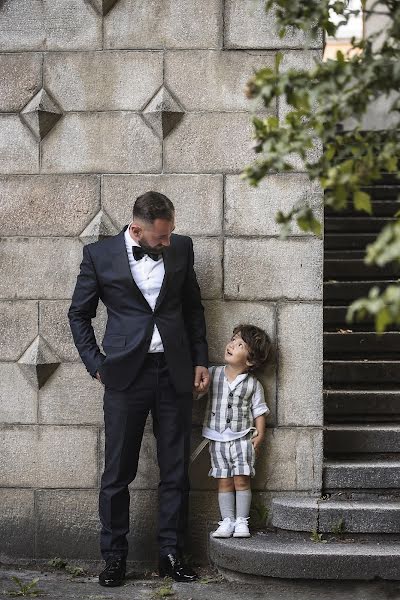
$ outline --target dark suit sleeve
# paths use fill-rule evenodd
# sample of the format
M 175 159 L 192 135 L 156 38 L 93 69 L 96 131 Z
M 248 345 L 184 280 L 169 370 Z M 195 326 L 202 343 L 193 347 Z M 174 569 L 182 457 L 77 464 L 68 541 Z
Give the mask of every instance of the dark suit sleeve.
M 78 276 L 70 307 L 68 312 L 68 316 L 75 345 L 84 364 L 89 373 L 94 377 L 105 356 L 101 353 L 96 341 L 91 321 L 95 317 L 100 296 L 98 282 L 95 270 L 88 246 L 83 246 L 83 258 L 80 267 L 80 272 Z
M 204 315 L 204 309 L 201 300 L 200 290 L 194 268 L 194 260 L 193 243 L 190 237 L 188 239 L 188 265 L 183 290 L 183 313 L 186 330 L 188 334 L 190 342 L 193 362 L 194 366 L 201 366 L 208 367 L 208 347 L 206 337 L 206 327 Z

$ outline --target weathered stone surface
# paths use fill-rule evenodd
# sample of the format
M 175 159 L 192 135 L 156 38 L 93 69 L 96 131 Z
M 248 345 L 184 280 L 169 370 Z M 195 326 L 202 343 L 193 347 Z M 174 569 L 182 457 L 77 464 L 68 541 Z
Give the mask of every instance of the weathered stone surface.
M 168 137 L 164 143 L 164 170 L 168 172 L 186 173 L 200 173 L 204 171 L 211 173 L 225 171 L 229 173 L 241 171 L 254 157 L 250 148 L 251 124 L 248 113 L 187 113 L 179 125 Z
M 15 363 L 0 363 L 0 422 L 5 423 L 35 423 L 37 412 L 37 393 L 23 375 L 18 367 Z
M 48 558 L 59 557 L 76 559 L 83 558 L 100 559 L 99 544 L 100 523 L 98 516 L 98 490 L 37 490 L 36 495 L 37 525 L 37 558 Z
M 224 35 L 224 46 L 230 48 L 293 48 L 302 47 L 305 42 L 304 36 L 301 32 L 297 32 L 293 30 L 289 31 L 283 38 L 279 37 L 275 18 L 271 12 L 267 14 L 265 11 L 265 2 L 262 0 L 227 0 L 225 4 Z M 322 47 L 322 36 L 319 36 L 317 40 L 309 42 L 311 47 Z
M 100 202 L 100 182 L 98 176 L 68 175 L 36 175 L 34 176 L 6 176 L 0 177 L 0 229 L 1 235 L 8 236 L 18 235 L 39 236 L 64 236 L 79 235 L 99 208 Z
M 141 110 L 162 83 L 162 52 L 148 52 L 110 51 L 112 52 L 51 53 L 45 54 L 44 69 L 44 82 L 54 97 L 66 111 L 127 110 Z
M 105 211 L 101 209 L 78 237 L 85 244 L 89 244 L 114 235 L 118 233 L 117 229 Z
M 74 345 L 67 314 L 70 304 L 70 300 L 51 300 L 47 301 L 41 300 L 39 304 L 39 312 L 40 330 L 42 334 L 63 361 L 80 361 L 79 355 Z M 92 322 L 99 347 L 101 348 L 101 341 L 104 333 L 107 316 L 105 307 L 100 300 L 98 307 L 96 317 Z
M 251 148 L 251 121 L 248 114 L 244 113 L 187 113 L 179 125 L 168 137 L 164 143 L 165 154 L 164 161 L 164 171 L 169 172 L 208 172 L 213 173 L 222 171 L 227 172 L 234 172 L 241 171 L 245 165 L 254 159 L 254 154 Z
M 106 15 L 113 7 L 116 3 L 119 0 L 89 0 L 92 4 L 102 16 Z
M 38 335 L 29 346 L 18 361 L 18 366 L 30 384 L 36 389 L 40 389 L 57 369 L 60 363 L 60 359 L 42 336 Z
M 130 493 L 130 532 L 127 537 L 128 538 L 129 548 L 128 560 L 133 560 L 140 567 L 145 568 L 151 565 L 156 566 L 158 554 L 157 540 L 157 534 L 158 494 L 157 490 L 132 490 Z
M 278 235 L 281 227 L 274 221 L 277 211 L 289 212 L 295 203 L 301 200 L 306 200 L 315 209 L 318 216 L 322 219 L 322 195 L 316 183 L 310 182 L 305 174 L 287 174 L 269 175 L 255 188 L 250 186 L 248 182 L 235 175 L 226 176 L 225 196 L 226 200 L 225 221 L 225 232 L 229 235 L 257 236 L 262 235 Z M 296 225 L 292 228 L 295 235 L 304 234 Z
M 195 263 L 194 264 L 195 270 L 201 290 L 202 298 L 207 299 L 220 298 L 222 294 L 222 242 L 219 238 L 197 238 L 193 239 Z
M 97 429 L 93 427 L 53 426 L 40 426 L 2 425 L 0 429 L 0 444 L 2 459 L 2 469 L 0 473 L 0 485 L 4 487 L 41 487 L 46 488 L 97 487 Z
M 20 118 L 28 127 L 36 139 L 38 141 L 42 140 L 56 124 L 63 114 L 61 107 L 57 103 L 45 89 L 41 88 L 37 94 L 33 97 L 23 109 L 20 114 Z
M 174 48 L 216 48 L 219 42 L 220 28 L 220 5 L 219 0 L 204 0 L 200 3 L 195 0 L 188 0 L 184 2 L 173 0 L 149 0 L 145 3 L 139 3 L 134 0 L 120 0 L 106 18 L 104 22 L 104 40 L 105 48 L 161 48 L 165 47 Z
M 94 49 L 101 48 L 102 40 L 101 17 L 83 0 L 69 0 L 67 3 L 61 0 L 5 0 L 0 5 L 0 50 L 9 51 L 50 49 L 55 50 L 78 49 Z
M 12 489 L 0 489 L 0 503 L 1 507 L 0 516 L 0 536 L 2 541 L 1 545 L 0 554 L 1 561 L 5 558 L 26 557 L 31 558 L 35 553 L 34 542 L 35 531 L 34 522 L 34 494 L 33 490 Z
M 39 404 L 38 419 L 40 423 L 53 424 L 76 424 L 80 425 L 87 424 L 103 424 L 103 413 L 102 409 L 104 388 L 98 381 L 89 376 L 83 364 L 65 363 L 60 365 L 55 374 L 39 392 Z
M 180 103 L 175 99 L 167 88 L 163 85 L 154 96 L 142 112 L 142 116 L 146 123 L 151 127 L 158 137 L 162 140 L 176 127 L 183 117 L 184 110 Z
M 241 240 L 239 245 L 236 239 L 228 238 L 225 242 L 225 259 L 224 263 L 225 277 L 225 294 L 228 299 L 274 299 L 279 298 L 302 299 L 320 299 L 322 294 L 322 257 L 323 253 L 322 242 L 317 239 L 312 239 L 291 238 L 290 240 L 266 239 Z M 243 268 L 243 257 L 245 257 L 245 268 Z
M 208 540 L 209 532 L 214 529 L 214 526 L 220 518 L 218 504 L 218 497 L 216 492 L 212 494 L 206 492 L 196 491 L 192 491 L 189 498 L 188 545 L 195 563 L 203 564 L 207 564 L 208 546 Z
M 71 297 L 82 256 L 82 245 L 79 240 L 66 238 L 1 238 L 0 242 L 2 261 L 2 268 L 3 276 L 0 281 L 0 298 L 67 298 Z
M 66 114 L 57 127 L 43 143 L 43 172 L 155 172 L 161 169 L 161 144 L 153 132 L 145 124 L 139 115 L 127 112 Z
M 153 434 L 151 417 L 149 415 L 146 425 L 141 447 L 137 473 L 135 478 L 129 487 L 133 490 L 146 490 L 157 489 L 159 481 L 159 471 L 156 452 L 156 440 Z M 105 444 L 104 431 L 102 428 L 100 439 L 100 460 L 99 477 L 100 479 L 104 469 L 104 448 Z
M 6 301 L 0 301 L 0 359 L 13 361 L 18 359 L 36 336 L 38 332 L 38 304 L 34 301 Z
M 19 112 L 23 107 L 41 87 L 41 75 L 42 57 L 40 53 L 26 53 L 0 54 L 0 71 L 2 75 L 2 85 L 0 91 L 0 112 Z
M 278 425 L 323 425 L 323 368 L 322 364 L 323 324 L 322 306 L 318 304 L 298 303 L 300 304 L 284 303 L 278 305 L 278 342 L 279 362 L 277 391 L 278 395 Z
M 315 428 L 305 428 L 301 427 L 287 428 L 279 427 L 275 429 L 267 429 L 265 440 L 260 450 L 256 466 L 256 475 L 254 479 L 253 489 L 262 490 L 304 490 L 317 491 L 321 490 L 322 466 L 322 431 Z
M 274 54 L 270 53 L 210 50 L 194 50 L 190 51 L 171 51 L 166 53 L 165 64 L 165 79 L 167 84 L 183 105 L 187 111 L 231 111 L 254 110 L 254 105 L 245 97 L 244 88 L 254 71 L 266 66 L 273 67 L 274 61 Z
M 222 185 L 222 175 L 171 175 L 103 175 L 102 188 L 102 205 L 115 223 L 121 228 L 131 221 L 133 204 L 138 196 L 148 190 L 154 190 L 165 194 L 174 203 L 176 214 L 176 226 L 175 233 L 193 235 L 220 235 L 222 228 L 222 212 L 223 198 Z
M 34 173 L 39 171 L 39 147 L 34 137 L 27 127 L 22 123 L 17 115 L 0 115 L 0 174 L 17 173 Z
M 275 343 L 275 306 L 271 304 L 243 302 L 206 301 L 204 305 L 207 325 L 207 337 L 209 345 L 209 358 L 211 364 L 223 364 L 225 346 L 228 342 L 232 334 L 233 328 L 240 323 L 250 323 L 262 328 L 268 333 L 274 347 Z M 266 401 L 271 411 L 267 418 L 269 424 L 275 422 L 275 389 L 276 385 L 275 376 L 275 351 L 273 347 L 267 364 L 257 375 L 264 388 Z M 205 401 L 200 399 L 194 405 Z M 201 409 L 201 404 L 197 408 Z

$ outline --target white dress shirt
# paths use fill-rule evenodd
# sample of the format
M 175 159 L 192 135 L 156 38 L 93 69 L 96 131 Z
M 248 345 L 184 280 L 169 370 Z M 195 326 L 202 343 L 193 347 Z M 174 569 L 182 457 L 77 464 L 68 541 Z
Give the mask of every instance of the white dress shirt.
M 164 261 L 161 255 L 157 262 L 147 255 L 137 262 L 133 255 L 132 246 L 141 246 L 131 236 L 129 232 L 130 224 L 125 232 L 125 243 L 131 272 L 134 280 L 153 311 L 160 291 L 165 273 Z M 153 333 L 148 352 L 150 353 L 161 352 L 165 352 L 160 334 L 156 325 L 154 325 Z

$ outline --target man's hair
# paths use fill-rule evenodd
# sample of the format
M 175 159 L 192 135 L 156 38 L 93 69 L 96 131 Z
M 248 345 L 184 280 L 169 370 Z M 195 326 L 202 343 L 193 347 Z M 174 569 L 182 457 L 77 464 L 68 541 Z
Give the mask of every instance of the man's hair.
M 164 219 L 169 221 L 173 221 L 175 212 L 174 205 L 164 194 L 153 191 L 148 191 L 138 197 L 137 198 L 133 207 L 133 219 L 139 219 L 152 224 L 157 219 Z
M 263 365 L 266 361 L 272 344 L 269 337 L 265 331 L 258 327 L 250 324 L 238 324 L 233 331 L 233 336 L 239 334 L 248 347 L 249 351 L 248 361 L 254 364 L 249 368 L 249 372 L 255 370 Z

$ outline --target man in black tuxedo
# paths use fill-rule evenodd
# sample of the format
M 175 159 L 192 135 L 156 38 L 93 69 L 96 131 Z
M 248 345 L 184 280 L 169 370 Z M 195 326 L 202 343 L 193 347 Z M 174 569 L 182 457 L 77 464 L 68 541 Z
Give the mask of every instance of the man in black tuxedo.
M 128 547 L 126 536 L 129 529 L 129 485 L 136 476 L 139 453 L 146 419 L 151 410 L 153 420 L 153 430 L 157 440 L 157 454 L 160 471 L 158 534 L 160 576 L 168 575 L 179 581 L 194 581 L 198 576 L 183 562 L 183 545 L 187 518 L 189 485 L 188 472 L 193 387 L 200 392 L 208 387 L 208 353 L 205 322 L 199 287 L 193 267 L 194 258 L 192 239 L 186 236 L 173 234 L 175 216 L 174 205 L 165 195 L 155 192 L 147 192 L 138 197 L 133 208 L 133 220 L 118 235 L 84 246 L 81 266 L 68 315 L 73 338 L 81 358 L 89 373 L 104 385 L 105 464 L 99 497 L 99 513 L 101 524 L 100 549 L 107 566 L 99 575 L 99 584 L 107 586 L 121 585 L 125 576 Z M 99 299 L 107 306 L 108 320 L 102 344 L 106 354 L 101 353 L 96 341 L 91 321 L 95 317 Z

